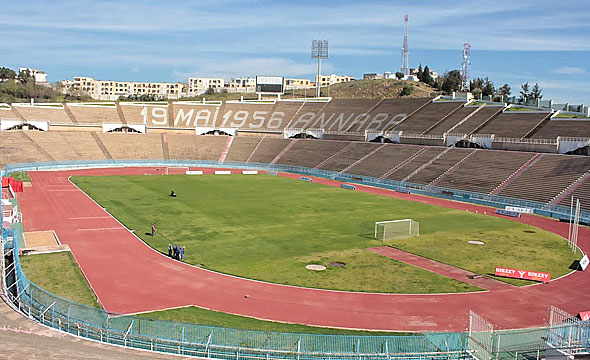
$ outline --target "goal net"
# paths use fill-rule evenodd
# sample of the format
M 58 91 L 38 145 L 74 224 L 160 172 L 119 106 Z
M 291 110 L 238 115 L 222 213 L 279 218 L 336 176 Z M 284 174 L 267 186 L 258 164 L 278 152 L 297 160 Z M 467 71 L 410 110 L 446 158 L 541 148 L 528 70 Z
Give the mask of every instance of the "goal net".
M 399 238 L 410 237 L 414 237 L 419 236 L 419 222 L 415 221 L 411 219 L 401 219 L 403 220 L 381 221 L 375 223 L 375 238 L 379 240 L 384 241 Z
M 188 167 L 179 166 L 177 167 L 166 167 L 164 171 L 165 176 L 166 175 L 177 174 L 185 174 L 187 170 L 188 171 L 191 169 Z

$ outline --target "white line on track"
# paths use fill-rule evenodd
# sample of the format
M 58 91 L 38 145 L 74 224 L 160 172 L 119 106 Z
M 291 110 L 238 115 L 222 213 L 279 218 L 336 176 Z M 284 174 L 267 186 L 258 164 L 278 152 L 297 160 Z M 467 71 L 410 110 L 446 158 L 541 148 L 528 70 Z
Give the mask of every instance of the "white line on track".
M 77 231 L 98 231 L 115 230 L 126 230 L 125 228 L 117 227 L 111 227 L 107 228 L 98 228 L 80 229 L 75 230 Z

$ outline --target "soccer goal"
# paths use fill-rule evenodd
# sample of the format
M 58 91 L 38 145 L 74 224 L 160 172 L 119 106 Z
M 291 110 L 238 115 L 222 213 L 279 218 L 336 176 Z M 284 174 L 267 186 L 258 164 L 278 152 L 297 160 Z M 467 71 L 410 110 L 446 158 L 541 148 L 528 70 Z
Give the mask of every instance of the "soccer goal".
M 164 174 L 166 175 L 175 174 L 185 174 L 187 170 L 188 171 L 191 169 L 188 167 L 179 166 L 177 167 L 166 167 L 165 170 Z
M 411 219 L 401 219 L 403 220 L 381 221 L 375 223 L 375 238 L 382 241 L 385 241 L 398 238 L 410 237 L 414 237 L 419 236 L 419 222 L 415 221 Z

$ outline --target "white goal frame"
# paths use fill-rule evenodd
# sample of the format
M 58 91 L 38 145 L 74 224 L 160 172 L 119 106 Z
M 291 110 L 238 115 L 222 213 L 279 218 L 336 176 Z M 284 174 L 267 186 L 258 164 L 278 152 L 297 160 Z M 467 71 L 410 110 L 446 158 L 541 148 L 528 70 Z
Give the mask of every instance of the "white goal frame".
M 378 230 L 381 225 L 383 228 L 383 236 L 380 240 L 384 241 L 389 240 L 396 238 L 414 237 L 419 236 L 419 222 L 411 219 L 402 219 L 398 220 L 383 221 L 375 222 L 374 238 L 378 240 Z M 385 226 L 388 224 L 401 223 L 406 221 L 408 224 L 407 230 L 407 234 L 401 233 L 397 236 L 387 237 L 386 235 Z
M 169 169 L 186 169 L 185 174 L 186 172 L 186 171 L 190 171 L 190 167 L 186 166 L 168 166 L 170 167 L 166 167 L 165 170 L 164 174 L 167 175 L 169 175 Z

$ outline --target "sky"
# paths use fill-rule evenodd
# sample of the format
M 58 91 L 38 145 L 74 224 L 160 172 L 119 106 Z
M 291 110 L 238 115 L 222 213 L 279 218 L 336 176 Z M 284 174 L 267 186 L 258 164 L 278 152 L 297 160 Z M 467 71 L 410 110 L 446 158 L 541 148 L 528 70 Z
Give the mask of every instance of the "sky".
M 329 39 L 329 58 L 322 63 L 322 73 L 333 73 L 361 78 L 363 73 L 399 71 L 403 38 L 403 16 L 409 15 L 409 67 L 417 67 L 420 63 L 440 73 L 461 67 L 463 43 L 470 42 L 472 51 L 471 77 L 489 77 L 497 87 L 507 82 L 516 94 L 523 83 L 540 83 L 545 99 L 576 104 L 590 104 L 590 0 L 448 1 L 301 0 L 293 1 L 267 0 L 164 1 L 86 0 L 4 0 L 0 20 L 0 66 L 31 67 L 47 71 L 49 82 L 87 75 L 102 80 L 187 82 L 189 77 L 222 77 L 227 79 L 240 76 L 271 75 L 313 79 L 318 67 L 310 57 L 311 39 Z

